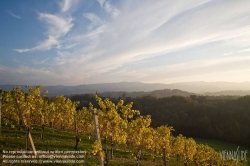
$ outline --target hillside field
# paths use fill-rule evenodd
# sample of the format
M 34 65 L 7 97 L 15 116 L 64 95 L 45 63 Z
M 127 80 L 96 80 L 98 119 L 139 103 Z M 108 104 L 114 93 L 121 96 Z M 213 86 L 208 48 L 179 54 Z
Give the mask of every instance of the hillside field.
M 37 126 L 33 126 L 31 132 L 36 149 L 37 150 L 48 151 L 46 150 L 51 150 L 74 151 L 75 141 L 74 133 L 71 133 L 58 130 L 53 131 L 49 127 L 45 128 L 44 139 L 40 138 L 41 131 L 41 127 Z M 19 150 L 25 151 L 26 140 L 26 131 L 23 129 L 20 130 L 14 129 L 9 126 L 4 126 L 2 123 L 2 129 L 0 139 L 0 152 L 7 151 L 15 151 Z M 129 151 L 130 150 L 123 147 L 116 146 L 114 152 L 114 158 L 110 160 L 109 165 L 112 166 L 133 166 L 137 163 Z M 78 150 L 85 151 L 87 152 L 84 165 L 91 166 L 98 165 L 99 162 L 97 157 L 89 153 L 96 138 L 91 138 L 80 136 L 81 140 L 78 146 Z M 195 138 L 193 139 L 198 143 L 206 144 L 213 148 L 217 151 L 226 150 L 236 150 L 238 146 L 233 144 L 221 141 L 205 139 Z M 154 163 L 151 156 L 145 155 L 141 161 L 141 166 L 149 165 L 162 166 L 163 164 L 162 160 L 159 157 Z M 171 158 L 170 161 L 169 166 L 181 166 L 184 164 L 180 161 L 177 163 L 174 158 Z M 240 150 L 246 150 L 250 151 L 250 150 L 244 147 L 240 147 Z M 0 161 L 1 165 L 8 165 L 2 163 L 3 159 L 1 157 Z M 42 164 L 45 165 L 59 165 L 57 164 Z M 79 164 L 65 164 L 68 165 L 81 165 Z M 103 142 L 104 150 L 106 145 Z M 247 157 L 250 157 L 249 153 L 247 153 Z M 247 165 L 246 161 L 243 165 Z M 188 164 L 192 166 L 194 164 Z M 22 164 L 25 165 L 30 165 L 28 164 Z

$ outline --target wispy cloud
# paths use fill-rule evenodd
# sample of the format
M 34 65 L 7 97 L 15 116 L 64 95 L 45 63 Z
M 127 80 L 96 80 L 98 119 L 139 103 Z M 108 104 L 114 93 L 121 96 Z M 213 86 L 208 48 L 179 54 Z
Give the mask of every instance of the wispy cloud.
M 248 61 L 250 60 L 250 56 L 244 56 L 240 57 L 230 57 L 226 58 L 212 59 L 196 60 L 197 61 L 186 62 L 174 65 L 171 65 L 164 68 L 173 71 L 182 70 L 191 69 L 195 69 L 209 67 L 217 65 L 232 63 L 236 64 L 235 63 L 244 61 Z
M 41 42 L 36 46 L 32 48 L 28 49 L 13 49 L 16 51 L 20 53 L 32 51 L 37 50 L 46 51 L 44 50 L 49 50 L 54 47 L 60 48 L 60 43 L 59 39 L 65 35 L 70 31 L 74 24 L 72 23 L 73 19 L 70 17 L 66 17 L 55 15 L 50 14 L 46 13 L 39 13 L 39 15 L 38 19 L 42 21 L 46 24 L 47 28 L 47 32 L 46 33 L 47 39 L 46 39 L 42 42 Z
M 250 30 L 247 26 L 236 27 L 230 20 L 232 12 L 222 11 L 223 17 L 215 16 L 213 11 L 222 8 L 213 6 L 210 1 L 199 1 L 193 0 L 192 3 L 184 1 L 180 3 L 169 1 L 162 1 L 143 3 L 140 5 L 136 4 L 132 7 L 130 3 L 124 5 L 125 7 L 119 10 L 119 19 L 109 22 L 102 21 L 99 17 L 92 13 L 86 13 L 83 15 L 92 22 L 85 26 L 96 25 L 98 28 L 84 34 L 75 36 L 75 39 L 80 43 L 88 43 L 88 45 L 82 45 L 82 48 L 68 55 L 68 53 L 58 59 L 57 63 L 66 66 L 71 66 L 72 71 L 70 76 L 75 77 L 83 71 L 89 73 L 88 78 L 90 80 L 100 76 L 113 72 L 112 78 L 104 78 L 110 80 L 115 77 L 120 78 L 121 73 L 130 73 L 132 77 L 138 78 L 142 76 L 146 77 L 149 74 L 144 74 L 135 67 L 130 70 L 120 68 L 132 64 L 136 64 L 141 61 L 146 61 L 150 58 L 166 55 L 174 52 L 215 42 L 239 41 L 243 38 L 246 39 Z M 210 60 L 200 60 L 188 62 L 183 64 L 171 65 L 167 67 L 157 68 L 154 65 L 146 71 L 158 72 L 163 73 L 168 70 L 173 71 L 179 71 L 187 69 L 206 67 L 233 62 L 241 62 L 249 59 L 235 57 L 230 59 Z M 211 18 L 217 17 L 218 21 L 208 18 L 205 24 L 201 20 L 207 18 L 208 13 Z M 103 8 L 107 1 L 100 0 L 99 3 Z M 244 7 L 239 13 L 246 13 L 248 8 Z M 235 5 L 229 3 L 224 6 L 229 7 Z M 59 70 L 66 73 L 62 65 Z M 221 21 L 226 22 L 221 26 Z M 224 15 L 226 13 L 230 15 Z M 238 21 L 241 22 L 240 18 Z
M 49 69 L 43 68 L 33 68 L 26 65 L 19 65 L 15 68 L 10 67 L 3 65 L 0 64 L 0 74 L 3 79 L 0 80 L 0 84 L 4 84 L 7 82 L 11 84 L 22 85 L 33 85 L 44 84 L 42 85 L 51 84 L 56 84 L 56 81 L 52 79 L 54 79 L 54 78 L 58 79 L 62 79 L 55 74 Z M 29 80 L 28 82 L 26 81 Z
M 71 0 L 64 0 L 62 4 L 61 3 L 61 8 L 62 12 L 65 12 L 70 9 L 71 5 L 73 4 L 69 2 L 71 2 Z
M 191 75 L 187 75 L 175 76 L 167 78 L 162 78 L 152 79 L 146 82 L 151 83 L 157 83 L 161 82 L 170 83 L 191 82 L 201 81 L 212 82 L 219 82 L 219 81 L 223 82 L 227 81 L 228 82 L 239 82 L 248 81 L 246 78 L 248 77 L 250 73 L 250 69 L 243 70 L 245 69 L 231 70 L 230 69 L 226 71 L 222 71 L 218 72 L 212 71 L 208 73 L 195 73 Z
M 47 29 L 46 34 L 46 39 L 39 43 L 35 47 L 27 49 L 16 49 L 17 52 L 26 52 L 34 50 L 49 50 L 53 48 L 57 48 L 57 56 L 50 59 L 51 63 L 51 72 L 61 76 L 65 83 L 72 84 L 78 84 L 97 81 L 109 82 L 129 79 L 132 81 L 147 81 L 151 79 L 159 80 L 165 77 L 174 78 L 176 74 L 183 77 L 185 71 L 190 69 L 191 73 L 186 73 L 187 77 L 192 76 L 192 72 L 197 71 L 201 72 L 215 69 L 219 72 L 226 70 L 230 65 L 235 68 L 241 64 L 250 60 L 248 56 L 223 57 L 223 54 L 228 55 L 241 52 L 241 54 L 248 52 L 250 47 L 250 13 L 249 11 L 250 1 L 226 1 L 220 4 L 218 1 L 200 0 L 181 1 L 161 0 L 158 1 L 150 0 L 144 2 L 138 1 L 120 1 L 115 4 L 107 0 L 98 0 L 98 3 L 108 15 L 101 15 L 102 12 L 94 10 L 88 11 L 83 11 L 79 9 L 79 13 L 74 15 L 70 13 L 70 9 L 74 6 L 74 2 L 65 0 L 60 5 L 60 12 L 55 14 L 39 13 L 39 20 L 46 25 Z M 205 51 L 192 55 L 198 48 Z M 208 49 L 212 46 L 217 46 L 216 49 Z
M 19 19 L 22 19 L 22 17 L 13 13 L 13 12 L 6 10 L 6 12 L 10 14 L 12 16 Z
M 65 50 L 70 49 L 80 44 L 78 43 L 75 43 L 71 44 L 64 44 L 64 46 L 60 48 L 64 50 L 65 48 Z
M 14 49 L 14 51 L 21 53 L 26 52 L 32 51 L 34 49 Z
M 40 13 L 39 15 L 39 19 L 43 21 L 47 24 L 48 28 L 47 35 L 50 36 L 55 36 L 53 37 L 58 38 L 66 34 L 70 31 L 73 26 L 72 20 L 74 20 L 71 17 L 67 18 L 60 16 L 44 13 Z
M 51 58 L 47 58 L 45 59 L 40 61 L 36 60 L 33 60 L 34 65 L 45 65 L 43 64 L 47 63 L 47 61 Z
M 222 56 L 226 56 L 231 55 L 235 52 L 231 51 L 227 53 L 222 54 L 224 55 Z
M 91 29 L 97 27 L 98 27 L 104 23 L 98 16 L 92 13 L 85 13 L 82 15 L 91 21 L 91 25 L 90 23 L 89 29 Z
M 97 0 L 102 8 L 113 18 L 116 18 L 120 13 L 121 12 L 108 1 L 106 0 Z
M 46 41 L 41 42 L 36 46 L 32 48 L 28 49 L 13 49 L 17 52 L 22 53 L 31 51 L 38 50 L 44 51 L 49 50 L 54 46 L 57 45 L 59 48 L 59 44 L 57 40 L 54 36 L 48 36 L 48 39 L 44 40 Z
M 250 48 L 246 48 L 248 49 L 245 49 L 238 51 L 239 53 L 244 52 L 250 52 Z
M 61 4 L 60 2 L 61 10 L 63 12 L 67 12 L 68 11 L 74 6 L 78 3 L 78 0 L 63 0 Z

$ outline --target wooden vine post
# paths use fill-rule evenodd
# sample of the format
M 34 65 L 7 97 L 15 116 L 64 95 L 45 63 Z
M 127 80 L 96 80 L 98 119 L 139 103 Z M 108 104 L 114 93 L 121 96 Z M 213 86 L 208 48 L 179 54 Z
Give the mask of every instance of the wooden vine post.
M 19 111 L 19 113 L 21 117 L 20 117 L 22 120 L 25 126 L 26 130 L 26 151 L 29 151 L 28 146 L 30 141 L 30 145 L 31 144 L 34 155 L 37 155 L 36 149 L 31 135 L 29 126 L 28 126 L 25 116 L 24 116 L 22 111 L 19 105 L 19 101 L 16 97 L 16 101 L 17 107 Z
M 93 109 L 93 113 L 94 125 L 96 136 L 96 138 L 102 150 L 101 138 L 100 137 L 99 126 L 98 121 L 98 117 L 97 113 L 95 109 Z M 99 157 L 100 165 L 103 166 L 103 157 L 101 153 L 103 152 L 99 151 L 98 154 L 99 152 Z
M 78 146 L 78 142 L 80 141 L 79 136 L 78 130 L 77 127 L 76 114 L 74 116 L 74 121 L 75 135 L 75 150 L 77 150 Z
M 0 136 L 1 134 L 1 112 L 2 98 L 2 89 L 0 87 Z
M 163 156 L 164 166 L 167 166 L 167 161 L 166 152 L 166 148 L 164 146 L 163 151 Z

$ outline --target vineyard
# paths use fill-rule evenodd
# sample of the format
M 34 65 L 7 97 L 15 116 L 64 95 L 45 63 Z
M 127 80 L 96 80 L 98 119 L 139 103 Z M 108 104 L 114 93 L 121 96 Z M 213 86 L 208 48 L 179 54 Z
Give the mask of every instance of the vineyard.
M 145 165 L 145 161 L 152 163 L 146 165 L 169 165 L 173 163 L 186 166 L 191 165 L 199 166 L 202 165 L 207 165 L 211 166 L 216 165 L 236 165 L 237 160 L 222 160 L 219 153 L 210 147 L 206 145 L 196 143 L 193 138 L 187 138 L 182 135 L 175 137 L 170 133 L 175 129 L 173 127 L 166 125 L 155 128 L 150 127 L 151 119 L 149 115 L 145 116 L 141 116 L 139 110 L 132 110 L 133 103 L 132 102 L 125 105 L 123 100 L 119 100 L 116 104 L 112 102 L 107 98 L 104 100 L 96 95 L 96 101 L 99 107 L 95 108 L 90 102 L 89 107 L 84 107 L 78 110 L 76 108 L 80 102 L 73 102 L 68 98 L 61 96 L 53 98 L 46 97 L 47 90 L 41 93 L 42 86 L 38 86 L 34 88 L 27 86 L 28 92 L 27 94 L 18 87 L 14 88 L 12 91 L 2 92 L 1 120 L 4 127 L 0 129 L 6 129 L 7 126 L 16 131 L 16 137 L 27 136 L 31 142 L 31 145 L 26 145 L 26 151 L 31 146 L 35 154 L 35 145 L 41 140 L 43 142 L 60 139 L 59 131 L 67 133 L 64 137 L 70 137 L 72 141 L 68 142 L 66 147 L 60 150 L 85 150 L 88 157 L 86 160 L 96 161 L 95 165 L 114 165 L 114 162 L 121 166 L 123 161 L 116 160 L 125 156 L 126 160 L 132 161 L 133 165 Z M 239 161 L 237 165 L 247 165 L 247 161 Z M 60 149 L 60 147 L 46 147 L 52 150 Z M 33 133 L 35 133 L 34 138 L 40 137 L 40 140 L 36 142 L 37 139 L 32 139 Z M 25 139 L 22 146 L 25 147 Z M 81 146 L 87 144 L 91 146 Z M 40 129 L 40 136 L 38 133 Z

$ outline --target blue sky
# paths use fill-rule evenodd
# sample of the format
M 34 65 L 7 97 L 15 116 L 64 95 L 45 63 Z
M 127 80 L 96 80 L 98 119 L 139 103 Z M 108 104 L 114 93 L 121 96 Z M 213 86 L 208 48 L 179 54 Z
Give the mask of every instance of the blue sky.
M 35 0 L 28 0 L 24 1 L 16 0 L 0 0 L 0 84 L 16 84 L 33 85 L 37 84 L 50 85 L 73 85 L 110 82 L 133 81 L 152 83 L 167 83 L 201 81 L 213 82 L 218 81 L 239 82 L 250 81 L 250 0 L 181 0 L 177 1 L 169 0 L 96 0 Z

